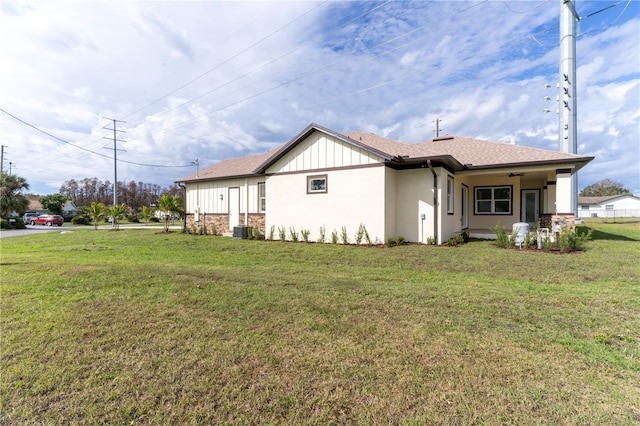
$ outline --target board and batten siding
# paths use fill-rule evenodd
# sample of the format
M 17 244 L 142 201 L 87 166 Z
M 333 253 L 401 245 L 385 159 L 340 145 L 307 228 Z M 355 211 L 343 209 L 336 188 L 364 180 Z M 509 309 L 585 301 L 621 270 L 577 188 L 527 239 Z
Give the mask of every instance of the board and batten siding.
M 380 163 L 384 160 L 379 156 L 364 149 L 319 131 L 315 131 L 292 149 L 267 170 L 267 174 L 286 173 L 342 167 L 360 166 Z
M 187 191 L 186 209 L 187 213 L 194 213 L 197 208 L 199 208 L 200 213 L 211 214 L 227 214 L 229 211 L 229 188 L 240 188 L 240 213 L 246 213 L 248 204 L 248 213 L 259 213 L 259 205 L 258 184 L 265 181 L 264 175 L 255 177 L 230 179 L 192 183 L 186 183 Z

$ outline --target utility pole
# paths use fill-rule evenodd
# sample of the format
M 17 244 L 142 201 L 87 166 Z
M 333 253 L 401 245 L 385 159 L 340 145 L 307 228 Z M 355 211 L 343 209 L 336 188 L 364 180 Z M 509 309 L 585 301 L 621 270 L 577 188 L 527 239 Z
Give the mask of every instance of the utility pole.
M 117 150 L 117 141 L 124 142 L 124 140 L 117 139 L 117 132 L 124 133 L 126 132 L 122 130 L 117 130 L 117 123 L 127 123 L 124 121 L 118 120 L 105 117 L 102 118 L 112 121 L 113 127 L 112 129 L 105 126 L 102 128 L 109 130 L 113 130 L 113 145 L 114 167 L 114 179 L 113 202 L 114 208 L 117 204 L 118 199 L 117 194 Z M 104 137 L 108 140 L 109 138 Z M 124 151 L 123 149 L 119 151 Z
M 575 0 L 560 0 L 561 4 L 560 23 L 560 57 L 558 109 L 559 113 L 559 151 L 572 154 L 577 154 L 577 103 L 576 70 L 576 22 L 580 20 L 575 8 Z M 577 216 L 577 172 L 571 176 L 571 207 L 573 214 Z
M 0 145 L 0 173 L 4 171 L 4 145 Z
M 14 163 L 10 162 L 9 163 L 9 176 L 13 175 L 12 174 L 12 164 Z
M 437 119 L 435 121 L 436 127 L 435 134 L 436 132 L 436 137 L 437 139 L 440 135 L 440 130 L 439 123 L 443 120 L 439 119 Z
M 199 159 L 196 158 L 195 160 L 190 163 L 196 166 L 196 178 L 198 178 L 199 170 Z

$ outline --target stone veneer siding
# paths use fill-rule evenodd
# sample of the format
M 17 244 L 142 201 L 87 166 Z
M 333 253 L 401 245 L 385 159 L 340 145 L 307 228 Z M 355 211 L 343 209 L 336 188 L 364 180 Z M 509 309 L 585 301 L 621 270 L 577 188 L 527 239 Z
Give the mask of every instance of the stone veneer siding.
M 201 227 L 204 225 L 206 230 L 206 234 L 211 235 L 220 235 L 229 232 L 229 218 L 229 214 L 213 214 L 201 213 L 199 222 L 194 222 L 194 215 L 190 213 L 186 215 L 186 228 L 188 232 L 194 232 L 198 233 Z M 248 226 L 258 227 L 263 238 L 265 234 L 265 214 L 261 213 L 248 214 Z M 241 212 L 239 219 L 239 225 L 245 225 L 244 221 L 245 215 Z

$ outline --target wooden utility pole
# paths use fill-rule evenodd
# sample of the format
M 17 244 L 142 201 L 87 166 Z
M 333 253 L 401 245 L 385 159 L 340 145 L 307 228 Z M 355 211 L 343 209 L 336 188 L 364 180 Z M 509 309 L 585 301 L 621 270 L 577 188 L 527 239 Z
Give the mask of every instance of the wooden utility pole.
M 126 132 L 122 130 L 116 130 L 117 123 L 127 123 L 124 121 L 118 120 L 105 117 L 102 118 L 112 121 L 113 125 L 112 129 L 105 126 L 102 128 L 109 130 L 113 130 L 113 146 L 114 168 L 114 178 L 113 201 L 114 208 L 117 204 L 118 199 L 117 192 L 117 151 L 120 149 L 117 149 L 117 141 L 123 142 L 125 141 L 117 139 L 117 132 L 124 133 Z M 109 138 L 104 137 L 108 140 Z

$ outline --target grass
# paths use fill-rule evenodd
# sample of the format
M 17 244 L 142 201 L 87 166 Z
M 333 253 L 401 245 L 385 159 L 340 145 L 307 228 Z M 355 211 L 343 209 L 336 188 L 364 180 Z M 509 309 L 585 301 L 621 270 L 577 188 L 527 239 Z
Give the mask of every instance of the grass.
M 480 241 L 453 248 L 411 245 L 390 248 L 235 240 L 221 237 L 162 234 L 152 229 L 57 232 L 1 240 L 0 424 L 616 424 L 640 423 L 640 228 L 638 223 L 616 224 L 588 222 L 595 235 L 584 253 L 561 255 L 494 248 L 492 242 Z

